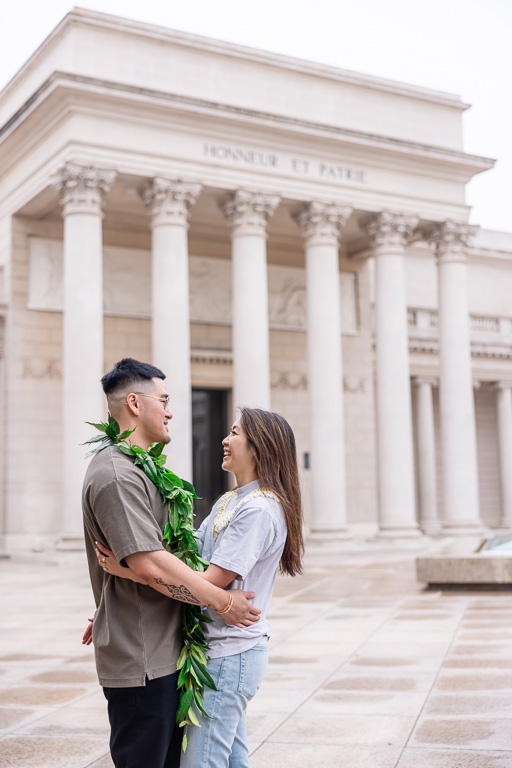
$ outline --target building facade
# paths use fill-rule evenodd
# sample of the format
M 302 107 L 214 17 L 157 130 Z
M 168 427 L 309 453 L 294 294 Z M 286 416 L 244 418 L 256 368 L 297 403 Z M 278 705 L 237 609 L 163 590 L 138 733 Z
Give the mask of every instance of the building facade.
M 458 97 L 74 8 L 0 94 L 0 481 L 0 533 L 7 552 L 80 546 L 81 533 L 80 486 L 85 467 L 83 443 L 92 431 L 85 423 L 106 416 L 99 379 L 120 357 L 131 356 L 152 362 L 167 373 L 173 413 L 168 465 L 194 482 L 205 499 L 200 512 L 227 486 L 219 467 L 219 443 L 238 405 L 272 408 L 288 418 L 296 433 L 310 535 L 321 537 L 349 537 L 356 528 L 388 537 L 467 533 L 512 524 L 512 489 L 507 469 L 512 451 L 512 235 L 481 231 L 468 225 L 465 184 L 494 161 L 463 153 L 461 115 L 467 107 Z

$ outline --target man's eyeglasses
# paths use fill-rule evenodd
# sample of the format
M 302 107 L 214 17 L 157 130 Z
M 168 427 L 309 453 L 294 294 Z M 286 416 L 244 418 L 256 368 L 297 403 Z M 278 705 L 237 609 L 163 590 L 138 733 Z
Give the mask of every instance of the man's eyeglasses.
M 170 398 L 167 394 L 167 396 L 160 396 L 147 394 L 145 393 L 135 392 L 132 394 L 135 394 L 144 397 L 148 397 L 159 400 L 166 409 L 168 405 Z

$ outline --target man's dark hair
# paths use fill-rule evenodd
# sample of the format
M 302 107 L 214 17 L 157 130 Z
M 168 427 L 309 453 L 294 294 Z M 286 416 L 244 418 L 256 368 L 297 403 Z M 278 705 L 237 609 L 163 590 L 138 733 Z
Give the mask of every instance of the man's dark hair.
M 107 373 L 102 377 L 101 382 L 104 392 L 107 396 L 127 387 L 146 385 L 153 378 L 158 378 L 165 380 L 166 376 L 161 370 L 149 364 L 141 362 L 132 358 L 125 358 L 115 364 L 111 371 Z

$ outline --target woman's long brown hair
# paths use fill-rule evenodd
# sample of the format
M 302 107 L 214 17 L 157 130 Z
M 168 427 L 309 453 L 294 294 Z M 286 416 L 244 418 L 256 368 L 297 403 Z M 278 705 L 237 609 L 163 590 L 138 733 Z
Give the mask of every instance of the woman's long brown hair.
M 256 460 L 256 471 L 261 487 L 271 489 L 280 500 L 285 515 L 287 526 L 287 536 L 280 564 L 281 572 L 293 576 L 302 572 L 302 561 L 304 546 L 302 531 L 303 517 L 300 484 L 298 471 L 296 447 L 294 434 L 288 422 L 279 414 L 263 410 L 244 407 L 240 409 L 241 415 L 240 422 Z

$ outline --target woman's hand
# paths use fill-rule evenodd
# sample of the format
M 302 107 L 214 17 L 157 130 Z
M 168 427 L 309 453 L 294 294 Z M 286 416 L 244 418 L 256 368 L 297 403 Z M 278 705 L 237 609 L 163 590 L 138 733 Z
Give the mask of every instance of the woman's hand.
M 105 545 L 95 541 L 96 547 L 95 552 L 99 564 L 105 572 L 111 575 L 126 579 L 128 579 L 141 584 L 147 585 L 147 582 L 133 572 L 130 568 L 121 566 L 115 557 L 112 551 L 108 549 Z
M 262 610 L 252 605 L 249 600 L 255 597 L 256 593 L 252 592 L 248 592 L 241 590 L 230 590 L 233 600 L 230 610 L 221 616 L 227 624 L 239 627 L 248 627 L 258 621 Z
M 92 643 L 92 633 L 93 621 L 94 620 L 90 619 L 87 627 L 84 633 L 82 640 L 82 644 L 89 645 Z

